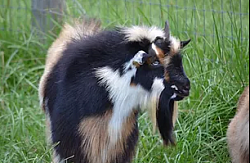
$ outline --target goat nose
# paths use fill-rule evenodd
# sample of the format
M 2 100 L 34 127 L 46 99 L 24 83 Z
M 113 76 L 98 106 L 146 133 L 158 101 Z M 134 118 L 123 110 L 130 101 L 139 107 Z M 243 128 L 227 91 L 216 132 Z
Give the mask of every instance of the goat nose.
M 187 79 L 183 82 L 183 86 L 184 90 L 190 90 L 191 86 L 190 85 L 190 81 L 191 80 Z

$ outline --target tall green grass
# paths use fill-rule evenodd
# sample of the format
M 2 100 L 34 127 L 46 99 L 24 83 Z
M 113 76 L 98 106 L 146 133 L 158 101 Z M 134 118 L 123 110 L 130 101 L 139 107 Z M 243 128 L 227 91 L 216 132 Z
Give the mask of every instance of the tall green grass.
M 189 98 L 180 103 L 180 116 L 176 127 L 177 147 L 163 148 L 161 140 L 158 135 L 152 132 L 151 124 L 145 113 L 140 116 L 140 140 L 134 163 L 198 163 L 202 162 L 221 163 L 230 162 L 225 139 L 227 126 L 234 115 L 238 98 L 244 87 L 249 84 L 249 1 L 243 0 L 241 10 L 238 3 L 230 0 L 221 1 L 169 0 L 123 0 L 111 0 L 105 1 L 99 0 L 79 1 L 75 4 L 71 1 L 67 1 L 67 14 L 72 15 L 64 17 L 69 20 L 72 16 L 79 17 L 84 14 L 101 19 L 104 27 L 109 28 L 118 25 L 124 25 L 139 24 L 163 26 L 165 20 L 169 20 L 173 34 L 183 39 L 192 38 L 193 42 L 184 52 L 184 66 L 187 73 L 192 82 L 192 92 Z M 30 26 L 31 16 L 30 1 L 14 1 L 6 0 L 0 8 L 0 138 L 0 162 L 6 163 L 19 162 L 50 162 L 50 147 L 46 145 L 45 132 L 45 119 L 44 114 L 39 107 L 37 88 L 39 79 L 43 72 L 46 51 L 58 32 L 46 32 L 47 42 L 41 42 Z M 18 8 L 19 4 L 23 7 L 28 6 L 27 10 Z M 224 12 L 220 12 L 223 8 Z

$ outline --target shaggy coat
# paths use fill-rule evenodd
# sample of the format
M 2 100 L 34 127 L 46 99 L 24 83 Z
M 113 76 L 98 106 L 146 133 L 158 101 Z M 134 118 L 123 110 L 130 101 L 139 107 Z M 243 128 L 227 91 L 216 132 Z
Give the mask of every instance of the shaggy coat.
M 232 158 L 233 163 L 249 163 L 249 87 L 247 87 L 241 96 L 238 103 L 237 112 L 236 116 L 234 117 L 229 126 L 228 133 L 227 132 L 229 150 Z
M 180 100 L 189 95 L 190 83 L 184 72 L 182 65 L 181 50 L 189 42 L 182 42 L 176 39 L 169 34 L 168 27 L 164 31 L 155 27 L 151 28 L 145 27 L 118 28 L 113 30 L 101 30 L 100 23 L 94 20 L 88 20 L 72 25 L 66 25 L 57 39 L 49 49 L 44 73 L 40 82 L 39 92 L 41 105 L 46 114 L 47 127 L 50 143 L 54 144 L 54 162 L 97 163 L 130 163 L 135 153 L 135 149 L 138 139 L 138 124 L 137 119 L 139 108 L 149 108 L 155 104 L 157 108 L 153 116 L 157 117 L 157 124 L 165 144 L 173 143 L 172 132 L 177 114 L 177 106 L 175 101 Z

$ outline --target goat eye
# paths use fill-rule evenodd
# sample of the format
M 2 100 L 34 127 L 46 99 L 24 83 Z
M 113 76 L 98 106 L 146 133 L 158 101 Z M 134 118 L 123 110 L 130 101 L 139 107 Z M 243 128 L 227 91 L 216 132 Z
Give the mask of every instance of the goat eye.
M 160 64 L 160 62 L 159 61 L 155 61 L 151 64 L 154 66 L 156 66 Z

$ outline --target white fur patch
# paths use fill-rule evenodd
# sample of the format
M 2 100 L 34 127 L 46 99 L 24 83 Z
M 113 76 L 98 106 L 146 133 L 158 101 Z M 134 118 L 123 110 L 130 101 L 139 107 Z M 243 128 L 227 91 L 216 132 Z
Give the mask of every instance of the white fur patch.
M 170 40 L 171 44 L 170 47 L 172 52 L 179 52 L 181 48 L 181 44 L 180 40 L 179 40 L 176 38 L 172 36 L 170 36 Z
M 135 62 L 141 65 L 143 64 L 143 54 L 146 52 L 142 51 L 140 51 L 127 63 L 126 63 L 124 67 L 126 73 L 130 68 L 132 68 L 136 70 L 136 68 L 133 64 L 133 62 Z
M 177 86 L 176 85 L 172 85 L 171 88 L 175 89 L 177 92 L 179 90 Z M 177 96 L 177 94 L 175 92 L 172 97 L 171 98 L 171 99 L 175 99 Z
M 47 112 L 46 115 L 46 134 L 47 142 L 48 144 L 52 144 L 52 135 L 51 120 L 50 116 Z
M 159 37 L 165 38 L 165 34 L 163 30 L 156 27 L 152 27 L 140 26 L 132 26 L 134 27 L 123 28 L 122 31 L 125 35 L 127 41 L 142 41 L 142 39 L 147 39 L 151 42 L 155 41 L 156 38 Z M 180 51 L 181 47 L 181 43 L 180 40 L 172 36 L 170 36 L 169 41 L 171 42 L 170 47 L 172 52 L 176 53 Z M 152 47 L 155 51 L 156 52 L 157 52 L 156 48 Z M 155 46 L 154 44 L 151 46 Z
M 134 27 L 127 28 L 123 28 L 122 32 L 127 36 L 125 36 L 128 42 L 129 41 L 141 41 L 146 38 L 147 39 L 151 42 L 152 42 L 157 38 L 155 37 L 160 37 L 164 38 L 165 34 L 164 31 L 156 27 L 151 27 L 151 28 L 143 26 L 132 26 Z
M 164 79 L 156 78 L 153 83 L 152 88 L 152 94 L 157 93 L 161 93 L 164 89 L 165 88 L 163 83 L 164 81 Z
M 60 155 L 58 154 L 54 151 L 53 154 L 53 162 L 51 163 L 65 163 L 65 161 L 61 159 Z
M 172 85 L 171 88 L 176 89 L 174 90 L 178 91 L 178 87 L 176 85 Z
M 150 102 L 149 102 L 151 106 L 147 109 L 150 109 L 148 110 L 153 126 L 153 130 L 155 133 L 157 125 L 156 114 L 158 106 L 159 100 L 161 93 L 164 89 L 165 88 L 163 82 L 164 79 L 162 79 L 156 78 L 153 83 L 151 92 L 152 91 L 151 95 Z M 143 106 L 146 108 L 147 108 L 147 106 Z
M 100 68 L 96 71 L 97 77 L 101 79 L 101 80 L 100 84 L 104 84 L 109 92 L 109 96 L 110 100 L 114 103 L 113 113 L 109 126 L 109 132 L 111 139 L 111 141 L 114 143 L 118 141 L 122 135 L 120 135 L 122 127 L 123 124 L 127 117 L 132 113 L 133 109 L 135 109 L 145 102 L 145 98 L 148 99 L 148 92 L 145 90 L 140 86 L 131 87 L 130 85 L 131 79 L 135 74 L 136 72 L 136 68 L 133 68 L 125 73 L 123 76 L 120 76 L 119 71 L 114 71 L 112 68 L 108 67 L 102 67 L 104 68 Z
M 171 99 L 175 99 L 177 96 L 177 94 L 175 92 L 171 97 Z
M 159 55 L 159 51 L 158 53 L 157 48 L 155 44 L 153 42 L 152 47 L 153 51 L 154 50 L 157 55 Z
M 164 59 L 164 66 L 167 67 L 168 67 L 168 66 L 171 62 L 171 58 L 173 57 L 169 56 L 166 56 Z
M 39 88 L 38 86 L 39 90 L 38 93 L 39 97 L 39 101 L 40 107 L 42 107 L 44 98 L 44 88 L 45 90 L 44 86 L 45 88 L 44 82 L 45 78 L 44 80 L 45 76 L 44 74 L 41 78 L 41 79 L 39 83 Z
M 143 54 L 145 54 L 145 52 L 143 51 L 139 51 L 135 56 L 133 59 L 133 61 L 134 61 L 140 64 L 141 66 L 143 63 Z

